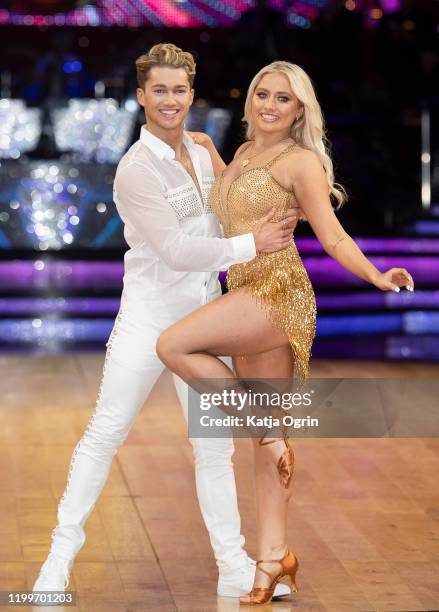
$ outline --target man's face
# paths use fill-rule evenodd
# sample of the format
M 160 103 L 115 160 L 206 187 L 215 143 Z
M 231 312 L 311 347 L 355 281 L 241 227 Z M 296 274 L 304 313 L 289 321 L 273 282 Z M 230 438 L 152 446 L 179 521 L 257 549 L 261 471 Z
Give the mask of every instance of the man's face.
M 164 67 L 155 66 L 150 71 L 143 90 L 138 88 L 136 92 L 139 103 L 144 106 L 147 123 L 150 127 L 154 126 L 166 130 L 171 130 L 182 126 L 193 102 L 194 92 L 190 85 L 186 71 L 182 68 Z

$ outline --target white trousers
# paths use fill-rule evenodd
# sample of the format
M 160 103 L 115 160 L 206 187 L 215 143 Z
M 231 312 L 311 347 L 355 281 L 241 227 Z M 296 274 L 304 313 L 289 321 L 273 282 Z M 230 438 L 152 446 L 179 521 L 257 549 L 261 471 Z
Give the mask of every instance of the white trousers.
M 102 380 L 94 413 L 72 456 L 66 488 L 58 507 L 58 525 L 53 531 L 51 552 L 68 559 L 73 559 L 85 541 L 84 525 L 106 483 L 113 457 L 126 438 L 139 411 L 164 368 L 156 353 L 155 346 L 159 334 L 170 325 L 192 309 L 180 308 L 177 316 L 171 315 L 140 301 L 123 300 L 108 342 Z M 234 450 L 233 438 L 216 439 L 191 438 L 195 461 L 196 488 L 202 515 L 209 534 L 214 553 L 219 569 L 234 569 L 246 563 L 246 553 L 243 548 L 244 540 L 241 531 L 232 458 Z M 173 377 L 186 420 L 187 418 L 187 386 L 179 377 Z

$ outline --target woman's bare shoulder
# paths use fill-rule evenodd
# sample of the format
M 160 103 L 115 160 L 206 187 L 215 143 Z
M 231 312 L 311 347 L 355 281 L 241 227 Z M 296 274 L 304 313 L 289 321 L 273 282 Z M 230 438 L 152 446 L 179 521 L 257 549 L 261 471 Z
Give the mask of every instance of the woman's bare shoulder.
M 296 159 L 296 160 L 313 162 L 317 161 L 321 164 L 320 159 L 317 153 L 298 144 L 296 144 L 286 156 L 290 159 Z
M 289 176 L 296 176 L 299 174 L 320 173 L 323 167 L 321 159 L 317 153 L 300 145 L 297 145 L 285 155 L 282 161 L 282 169 L 288 172 Z
M 323 169 L 321 161 L 317 153 L 299 145 L 297 145 L 288 152 L 282 156 L 278 163 L 274 166 L 272 170 L 274 177 L 283 187 L 289 191 L 294 191 L 295 185 L 304 179 L 313 179 L 317 178 Z

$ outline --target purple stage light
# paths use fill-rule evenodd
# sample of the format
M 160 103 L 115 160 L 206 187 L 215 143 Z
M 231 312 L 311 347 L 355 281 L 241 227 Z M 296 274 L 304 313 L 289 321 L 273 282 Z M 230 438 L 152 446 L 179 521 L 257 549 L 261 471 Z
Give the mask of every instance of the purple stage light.
M 386 352 L 385 357 L 392 359 L 427 360 L 439 361 L 439 346 L 438 337 L 433 335 L 426 335 L 424 336 L 391 336 L 387 339 L 386 346 Z
M 439 312 L 417 311 L 419 312 L 408 312 L 403 314 L 403 329 L 405 333 L 409 335 L 430 334 L 439 334 Z
M 96 290 L 103 289 L 119 290 L 122 286 L 123 270 L 123 263 L 112 261 L 108 262 L 86 261 L 53 261 L 41 259 L 35 262 L 31 261 L 16 261 L 0 262 L 0 285 L 4 290 L 17 289 L 46 289 L 53 288 L 78 289 L 83 288 Z M 362 286 L 368 286 L 366 283 L 345 269 L 334 260 L 328 257 L 311 257 L 303 257 L 304 264 L 310 276 L 312 282 L 317 286 L 329 286 L 336 289 L 345 285 Z M 415 286 L 424 284 L 439 285 L 439 258 L 426 256 L 410 257 L 405 256 L 397 257 L 386 256 L 371 258 L 372 262 L 382 271 L 394 267 L 406 267 L 414 277 Z M 224 273 L 220 273 L 220 279 L 224 281 Z
M 376 238 L 354 237 L 355 242 L 364 253 L 397 253 L 395 252 L 410 254 L 432 254 L 439 253 L 439 239 L 435 238 Z M 316 238 L 297 238 L 295 241 L 298 249 L 301 254 L 326 254 Z
M 439 330 L 439 312 L 411 312 L 409 313 L 395 313 L 351 315 L 319 315 L 317 319 L 317 338 L 357 337 L 360 345 L 366 337 L 369 341 L 372 336 L 386 336 L 404 333 L 408 336 L 426 335 L 430 336 L 435 335 L 437 341 Z M 78 318 L 66 319 L 38 316 L 34 318 L 18 319 L 4 319 L 0 321 L 0 342 L 10 342 L 25 343 L 42 341 L 85 342 L 99 341 L 107 337 L 113 325 L 113 318 L 104 319 L 100 318 L 84 319 Z
M 387 314 L 359 315 L 345 315 L 317 316 L 317 337 L 358 336 L 377 334 L 386 334 L 402 332 L 404 324 L 403 315 L 399 314 Z
M 96 6 L 90 4 L 55 14 L 34 14 L 28 9 L 23 9 L 24 4 L 10 0 L 7 9 L 0 9 L 0 24 L 36 26 L 125 26 L 137 27 L 146 25 L 158 27 L 218 27 L 234 25 L 243 13 L 254 8 L 255 4 L 254 0 L 186 0 L 182 2 L 173 0 L 99 0 Z M 309 28 L 313 20 L 317 18 L 323 8 L 329 4 L 329 0 L 293 0 L 289 2 L 282 0 L 268 0 L 269 8 L 286 13 L 286 22 L 294 27 Z
M 439 361 L 439 344 L 437 336 L 432 335 L 422 336 L 409 336 L 392 335 L 380 337 L 371 337 L 315 338 L 312 354 L 314 358 L 365 359 L 381 359 L 435 361 Z
M 89 5 L 61 13 L 44 15 L 26 14 L 19 10 L 14 10 L 14 1 L 8 10 L 0 10 L 0 24 L 39 26 L 127 26 L 135 27 L 147 25 L 159 27 L 199 27 L 206 26 L 211 27 L 232 25 L 241 15 L 253 5 L 252 0 L 190 0 L 180 3 L 169 0 L 100 0 L 97 7 Z
M 120 298 L 104 297 L 95 298 L 83 297 L 62 297 L 58 298 L 0 298 L 0 315 L 14 316 L 21 315 L 39 314 L 43 315 L 48 314 L 77 314 L 100 315 L 107 315 L 114 316 L 118 311 L 120 304 Z
M 19 289 L 28 290 L 33 288 L 42 290 L 47 289 L 62 289 L 117 290 L 122 289 L 123 267 L 123 262 L 61 261 L 51 261 L 39 260 L 35 261 L 18 261 L 0 262 L 0 285 L 4 290 Z
M 399 294 L 392 292 L 349 293 L 330 295 L 317 293 L 317 308 L 319 313 L 326 311 L 383 310 L 421 308 L 439 308 L 439 291 L 424 291 L 420 290 L 413 293 L 404 291 Z M 61 297 L 55 298 L 31 297 L 9 298 L 0 298 L 0 315 L 17 315 L 24 316 L 32 314 L 79 314 L 115 316 L 120 306 L 120 298 L 106 297 Z
M 16 349 L 32 346 L 45 352 L 59 351 L 82 345 L 98 345 L 103 351 L 113 326 L 113 321 L 106 319 L 79 319 L 61 320 L 25 319 L 0 320 L 0 344 Z M 429 334 L 416 336 L 405 336 L 397 334 L 383 335 L 356 336 L 330 337 L 318 336 L 314 342 L 312 351 L 313 357 L 328 358 L 422 360 L 439 361 L 439 347 L 438 336 Z
M 317 308 L 318 312 L 325 310 L 360 310 L 381 309 L 385 310 L 418 308 L 422 307 L 429 308 L 439 308 L 439 291 L 434 291 L 418 290 L 414 292 L 410 292 L 403 290 L 400 293 L 375 291 L 364 293 L 349 293 L 330 295 L 317 293 Z
M 383 271 L 395 267 L 403 267 L 407 268 L 414 279 L 415 285 L 431 284 L 435 285 L 439 285 L 439 262 L 438 258 L 432 257 L 409 257 L 405 256 L 397 257 L 385 256 L 387 257 L 370 257 L 371 261 L 379 270 Z M 369 285 L 344 268 L 334 260 L 330 258 L 303 257 L 303 261 L 311 280 L 316 285 L 336 288 L 344 285 L 365 286 Z
M 107 340 L 113 327 L 113 321 L 108 319 L 83 319 L 57 320 L 36 318 L 22 320 L 18 319 L 0 320 L 0 342 L 15 344 L 30 344 L 49 348 L 57 348 L 60 343 L 67 344 L 82 342 L 103 342 Z
M 421 235 L 439 235 L 439 221 L 431 220 L 421 220 L 415 222 L 410 228 L 414 233 Z
M 385 337 L 367 337 L 359 339 L 358 337 L 330 338 L 320 337 L 315 339 L 312 349 L 312 358 L 332 359 L 336 358 L 343 359 L 385 359 L 387 348 Z
M 439 334 L 439 312 L 422 312 L 388 313 L 366 314 L 328 315 L 321 315 L 317 317 L 317 336 L 321 337 L 350 336 L 361 336 L 377 334 L 385 335 L 399 333 L 404 333 L 408 335 L 431 334 Z
M 401 10 L 401 4 L 400 0 L 381 0 L 381 5 L 384 13 L 392 13 L 397 12 Z

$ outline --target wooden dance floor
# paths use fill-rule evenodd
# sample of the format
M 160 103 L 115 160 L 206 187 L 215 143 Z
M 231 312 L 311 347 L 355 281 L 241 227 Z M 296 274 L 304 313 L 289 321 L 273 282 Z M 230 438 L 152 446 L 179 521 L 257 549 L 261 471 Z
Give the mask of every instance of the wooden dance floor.
M 261 610 L 342 612 L 439 610 L 439 439 L 400 439 L 301 439 L 295 443 L 297 463 L 293 498 L 290 508 L 289 543 L 302 563 L 297 578 L 300 591 L 289 600 L 257 608 Z M 74 567 L 70 589 L 78 593 L 78 605 L 64 610 L 119 612 L 138 611 L 232 612 L 240 610 L 237 599 L 216 598 L 216 568 L 196 498 L 192 454 L 170 376 L 166 373 L 156 386 L 128 438 L 113 462 L 110 479 L 87 525 L 87 541 Z M 1 355 L 0 458 L 0 591 L 30 589 L 48 550 L 58 500 L 64 489 L 70 456 L 93 411 L 104 357 L 101 353 L 75 353 L 56 357 Z M 425 365 L 314 361 L 312 375 L 326 377 L 439 377 L 439 366 Z M 249 553 L 255 555 L 255 511 L 252 485 L 252 453 L 250 440 L 237 440 L 235 458 L 241 515 Z

